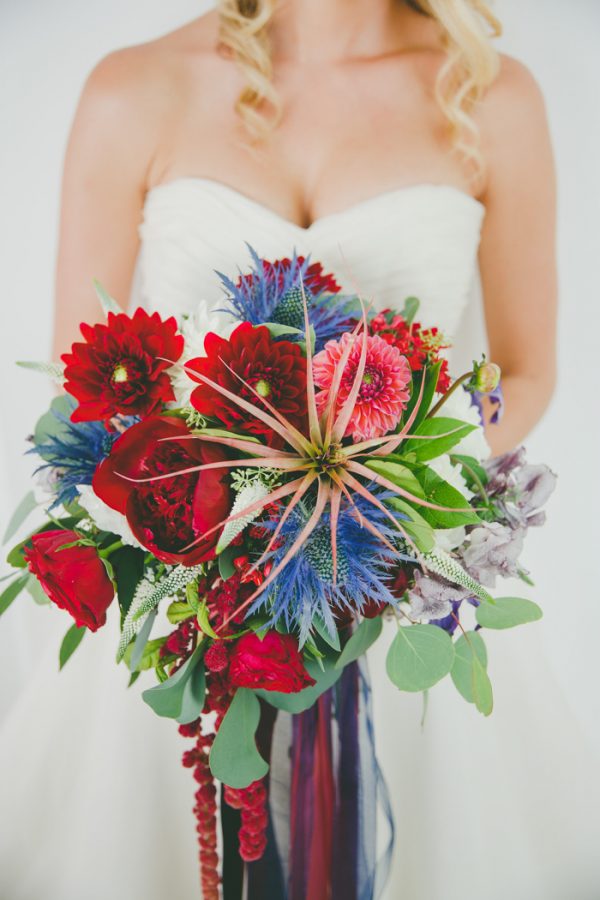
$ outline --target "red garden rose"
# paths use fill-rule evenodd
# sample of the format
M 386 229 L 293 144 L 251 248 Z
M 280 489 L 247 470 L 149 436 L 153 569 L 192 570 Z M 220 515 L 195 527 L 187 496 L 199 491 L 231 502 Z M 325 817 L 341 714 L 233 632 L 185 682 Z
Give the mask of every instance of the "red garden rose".
M 273 340 L 266 326 L 253 327 L 249 322 L 242 322 L 227 340 L 209 331 L 204 342 L 206 356 L 186 362 L 186 370 L 194 381 L 194 370 L 255 405 L 261 402 L 250 389 L 242 384 L 237 375 L 253 388 L 294 425 L 304 431 L 306 427 L 306 361 L 299 346 L 293 342 Z M 271 444 L 278 441 L 271 428 L 208 385 L 201 383 L 191 394 L 191 403 L 201 414 L 219 419 L 227 428 L 265 435 Z
M 161 404 L 175 399 L 169 376 L 165 371 L 183 352 L 184 338 L 177 334 L 177 323 L 173 316 L 164 322 L 156 312 L 151 315 L 139 307 L 132 316 L 108 313 L 107 324 L 88 325 L 83 322 L 80 327 L 85 342 L 74 343 L 71 352 L 63 355 L 62 360 L 65 364 L 65 389 L 80 402 L 72 415 L 72 421 L 108 420 L 117 414 L 147 416 L 157 409 Z
M 210 534 L 188 550 L 183 549 L 228 517 L 232 504 L 226 468 L 197 471 L 145 483 L 130 481 L 120 476 L 135 479 L 146 478 L 175 472 L 226 459 L 225 453 L 220 446 L 189 439 L 190 432 L 185 422 L 178 417 L 152 416 L 131 427 L 118 438 L 109 455 L 98 468 L 93 479 L 93 488 L 96 494 L 112 508 L 125 514 L 133 532 L 139 541 L 162 561 L 172 564 L 195 565 L 212 557 L 221 529 Z
M 96 549 L 90 546 L 64 546 L 80 539 L 74 531 L 58 529 L 39 533 L 31 538 L 32 546 L 25 549 L 25 556 L 29 569 L 37 578 L 48 597 L 59 607 L 68 611 L 79 627 L 86 626 L 93 632 L 106 623 L 106 612 L 114 597 L 114 587 Z
M 291 693 L 297 692 L 316 683 L 305 668 L 302 655 L 299 650 L 297 640 L 291 635 L 283 635 L 273 630 L 267 632 L 262 640 L 254 633 L 247 634 L 236 642 L 230 658 L 229 678 L 234 686 Z

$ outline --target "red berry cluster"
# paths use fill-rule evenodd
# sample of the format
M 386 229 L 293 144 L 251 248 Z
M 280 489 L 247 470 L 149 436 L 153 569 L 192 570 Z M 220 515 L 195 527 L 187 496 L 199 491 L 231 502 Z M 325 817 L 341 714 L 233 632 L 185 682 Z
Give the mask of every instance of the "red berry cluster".
M 196 819 L 196 830 L 198 838 L 202 897 L 206 900 L 219 900 L 219 884 L 216 817 L 216 786 L 209 765 L 209 753 L 215 734 L 202 734 L 201 719 L 190 724 L 178 726 L 181 736 L 197 738 L 193 749 L 186 751 L 183 755 L 182 760 L 184 767 L 193 769 L 193 775 L 198 785 L 195 795 L 195 803 L 193 811 Z
M 425 365 L 432 365 L 441 361 L 441 366 L 436 390 L 441 393 L 445 393 L 450 385 L 447 360 L 440 357 L 440 351 L 449 346 L 437 328 L 423 329 L 419 322 L 408 323 L 401 315 L 394 314 L 389 310 L 383 310 L 370 321 L 369 326 L 370 334 L 377 335 L 388 343 L 398 348 L 402 354 L 406 357 L 413 372 L 420 372 Z
M 235 789 L 228 786 L 225 787 L 225 799 L 228 805 L 235 809 L 239 809 L 241 813 L 241 826 L 239 832 L 239 850 L 241 858 L 246 862 L 252 862 L 261 858 L 265 850 L 267 842 L 266 831 L 268 823 L 267 796 L 267 790 L 263 779 L 251 783 L 248 787 L 241 789 Z

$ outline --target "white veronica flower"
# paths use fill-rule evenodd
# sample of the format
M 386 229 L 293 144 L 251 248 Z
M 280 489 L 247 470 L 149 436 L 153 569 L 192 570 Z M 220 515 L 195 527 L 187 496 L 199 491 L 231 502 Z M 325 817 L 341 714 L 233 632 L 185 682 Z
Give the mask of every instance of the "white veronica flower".
M 209 331 L 215 332 L 227 339 L 235 327 L 240 323 L 227 313 L 213 308 L 214 307 L 205 300 L 200 302 L 194 313 L 185 317 L 180 327 L 180 332 L 184 337 L 185 343 L 183 353 L 178 362 L 169 372 L 176 399 L 174 406 L 179 407 L 190 406 L 190 395 L 198 383 L 192 381 L 181 366 L 190 360 L 199 357 L 205 356 L 204 339 Z
M 77 489 L 79 493 L 78 502 L 88 513 L 98 528 L 115 534 L 122 539 L 124 543 L 134 547 L 143 548 L 132 532 L 125 516 L 111 508 L 95 494 L 91 485 L 79 485 Z

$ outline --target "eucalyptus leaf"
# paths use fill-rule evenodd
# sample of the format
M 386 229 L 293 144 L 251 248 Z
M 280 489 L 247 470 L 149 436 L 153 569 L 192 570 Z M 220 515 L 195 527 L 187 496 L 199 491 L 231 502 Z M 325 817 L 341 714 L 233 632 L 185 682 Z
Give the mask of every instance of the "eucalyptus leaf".
M 196 665 L 201 665 L 201 658 L 203 651 L 203 647 L 200 643 L 184 664 L 171 676 L 165 681 L 143 692 L 142 698 L 154 711 L 157 715 L 178 720 L 184 708 L 184 695 L 187 683 L 194 671 Z M 198 708 L 197 715 L 202 711 Z
M 37 508 L 38 504 L 33 491 L 29 491 L 17 507 L 10 519 L 3 538 L 3 545 L 12 539 L 18 530 L 28 517 L 33 510 Z
M 79 627 L 74 623 L 66 633 L 61 644 L 59 652 L 59 667 L 61 670 L 75 651 L 83 639 L 87 630 L 85 626 Z
M 67 436 L 69 432 L 69 425 L 63 420 L 69 420 L 75 406 L 75 403 L 72 398 L 67 395 L 61 395 L 52 400 L 49 410 L 41 416 L 36 425 L 34 431 L 34 443 L 38 445 L 46 443 L 49 437 Z
M 440 416 L 435 416 L 431 418 L 424 418 L 412 433 L 417 435 L 428 436 L 432 439 L 420 440 L 407 440 L 402 447 L 403 452 L 414 453 L 418 461 L 426 461 L 437 457 L 447 452 L 469 434 L 475 430 L 476 426 L 457 419 Z
M 335 660 L 328 657 L 318 661 L 309 659 L 305 661 L 305 668 L 317 683 L 296 693 L 286 693 L 263 690 L 256 691 L 257 695 L 274 707 L 295 714 L 302 712 L 311 707 L 321 694 L 336 683 L 343 671 L 335 668 Z
M 476 611 L 477 622 L 483 627 L 500 630 L 509 628 L 541 619 L 543 614 L 541 608 L 532 601 L 524 598 L 510 597 L 497 598 L 495 604 L 481 604 Z
M 189 678 L 187 679 L 183 693 L 181 711 L 177 719 L 178 724 L 186 724 L 193 721 L 198 718 L 204 706 L 205 700 L 206 686 L 205 671 L 203 662 L 199 661 L 193 669 Z
M 386 663 L 387 672 L 390 679 L 400 690 L 412 692 L 422 691 L 430 688 L 450 672 L 454 661 L 455 652 L 453 643 L 447 632 L 435 625 L 413 625 L 399 628 L 388 652 Z
M 491 683 L 486 669 L 476 656 L 473 658 L 472 671 L 472 689 L 474 700 L 476 707 L 483 715 L 488 716 L 492 713 L 493 707 L 493 695 Z
M 129 663 L 130 671 L 135 671 L 138 667 L 143 655 L 145 648 L 150 636 L 157 614 L 157 609 L 155 608 L 148 615 L 134 642 Z
M 217 559 L 220 577 L 225 581 L 233 575 L 235 574 L 235 567 L 233 561 L 240 552 L 238 548 L 231 546 L 229 546 L 218 555 Z
M 410 296 L 405 299 L 401 315 L 405 322 L 410 325 L 418 311 L 420 304 L 420 300 L 416 297 Z
M 0 595 L 0 615 L 2 615 L 9 607 L 26 586 L 29 580 L 29 572 L 18 576 L 4 589 Z
M 382 631 L 383 623 L 381 616 L 373 618 L 363 618 L 345 645 L 340 656 L 335 664 L 335 669 L 341 669 L 347 665 L 363 656 L 374 642 L 378 639 Z
M 238 688 L 219 728 L 210 752 L 209 761 L 211 771 L 215 778 L 231 787 L 241 789 L 262 778 L 267 774 L 269 766 L 260 755 L 256 746 L 255 735 L 260 717 L 260 705 L 256 696 L 251 690 Z
M 473 703 L 473 659 L 475 655 L 484 669 L 487 665 L 487 652 L 483 638 L 478 631 L 470 631 L 466 635 L 461 635 L 455 643 L 455 657 L 451 672 L 452 681 L 459 692 L 467 702 Z

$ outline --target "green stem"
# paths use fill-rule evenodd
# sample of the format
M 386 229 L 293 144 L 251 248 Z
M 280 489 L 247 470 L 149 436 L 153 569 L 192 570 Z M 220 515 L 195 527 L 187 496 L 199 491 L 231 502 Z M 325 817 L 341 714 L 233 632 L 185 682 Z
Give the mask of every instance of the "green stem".
M 427 415 L 427 418 L 430 418 L 437 414 L 437 413 L 457 388 L 465 382 L 470 380 L 473 376 L 473 370 L 465 373 L 456 380 L 445 394 L 440 399 L 430 411 Z
M 111 554 L 115 551 L 119 549 L 123 546 L 123 541 L 119 539 L 112 544 L 105 548 L 99 551 L 99 556 L 103 559 L 108 559 Z

